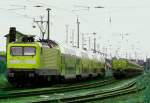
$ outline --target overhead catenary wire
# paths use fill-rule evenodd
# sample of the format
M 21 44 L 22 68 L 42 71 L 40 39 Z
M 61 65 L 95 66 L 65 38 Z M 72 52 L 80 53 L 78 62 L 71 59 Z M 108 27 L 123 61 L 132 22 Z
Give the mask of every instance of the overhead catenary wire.
M 40 5 L 38 4 L 45 6 L 53 8 L 51 9 L 56 9 L 64 12 L 68 12 L 67 13 L 75 15 L 77 17 L 79 17 L 79 16 L 76 12 L 75 14 L 76 11 L 81 11 L 81 9 L 80 10 L 71 10 L 60 7 L 53 5 L 43 3 L 35 1 L 29 0 L 25 0 L 32 3 L 36 3 L 36 5 Z M 80 20 L 81 18 L 85 23 L 89 22 L 88 23 L 90 22 L 82 16 L 80 14 Z M 88 8 L 89 9 L 82 9 L 83 10 L 88 10 L 88 12 L 91 7 L 89 6 L 84 6 Z M 76 6 L 78 5 L 73 5 Z M 82 6 L 83 6 L 83 5 L 82 4 Z
M 26 14 L 21 14 L 14 11 L 9 10 L 11 9 L 0 8 L 0 10 L 7 11 L 17 15 L 17 16 L 21 16 L 28 19 L 33 19 L 35 18 Z
M 16 11 L 17 9 L 22 9 L 21 6 L 23 6 L 24 11 L 27 7 L 41 7 L 41 5 L 38 5 L 38 6 L 25 6 L 25 5 L 21 5 L 20 8 L 16 8 Z M 33 17 L 30 17 L 27 15 L 18 14 L 20 15 L 27 18 L 30 18 L 33 19 Z M 80 19 L 81 19 L 85 21 L 85 23 L 88 23 L 89 21 L 84 19 L 86 19 L 80 16 Z M 71 12 L 68 13 L 74 14 L 75 16 L 77 16 L 77 14 L 71 11 Z M 88 7 L 88 9 L 85 9 L 85 10 L 89 10 L 90 7 Z M 14 6 L 19 6 L 19 5 L 14 5 Z M 39 24 L 38 24 L 38 27 L 39 27 Z M 84 9 L 83 9 L 84 10 Z M 68 12 L 68 11 L 67 11 Z M 41 30 L 40 31 L 41 31 Z
M 35 1 L 27 0 L 25 0 L 33 3 L 33 4 L 36 3 L 35 5 L 42 5 L 46 7 L 51 7 L 53 10 L 53 8 L 57 10 L 62 10 L 60 11 L 66 12 L 70 14 L 72 14 L 81 20 L 83 20 L 80 22 L 83 22 L 87 24 L 89 24 L 89 23 L 93 25 L 93 26 L 97 28 L 98 27 L 100 26 L 96 25 L 95 24 L 95 23 L 88 21 L 90 20 L 84 19 L 86 18 L 80 15 L 79 17 L 79 14 L 76 12 L 80 11 L 79 12 L 82 10 L 78 10 L 74 11 L 76 10 L 72 11 L 74 10 L 70 10 L 60 7 L 56 6 L 43 3 Z M 85 11 L 86 9 L 88 12 L 91 7 L 89 6 L 83 6 L 87 8 L 85 9 L 81 9 Z M 81 7 L 83 7 L 82 5 Z M 91 26 L 90 24 L 89 26 Z M 79 43 L 77 44 L 79 45 Z M 100 28 L 99 29 L 100 31 Z M 101 31 L 102 31 L 102 30 L 101 29 Z M 96 32 L 97 32 L 97 31 L 96 30 Z M 78 47 L 79 47 L 80 46 L 78 46 Z
M 66 9 L 64 8 L 53 5 L 43 3 L 35 1 L 27 0 L 25 0 L 34 4 L 36 3 L 37 6 L 33 6 L 27 5 L 29 6 L 25 5 L 20 5 L 14 4 L 16 5 L 10 5 L 13 6 L 19 7 L 21 8 L 8 9 L 11 11 L 12 10 L 13 11 L 21 9 L 25 9 L 24 10 L 28 8 L 29 7 L 42 7 L 40 6 L 45 7 L 51 7 L 58 10 L 69 13 L 70 14 L 72 14 L 76 16 L 77 18 L 78 14 L 76 13 L 74 12 L 76 11 Z M 83 20 L 81 21 L 87 24 L 89 24 L 87 23 L 93 24 L 93 26 L 97 27 L 94 23 L 90 22 L 88 21 L 90 20 L 84 19 L 86 18 L 80 15 L 80 20 Z M 29 19 L 32 19 L 35 18 L 30 16 L 26 14 L 15 13 L 18 15 Z M 88 5 L 88 10 L 90 8 Z M 76 10 L 79 11 L 81 10 Z
M 40 21 L 36 21 L 34 18 L 34 22 L 36 23 L 40 30 L 42 39 L 44 39 L 45 34 L 48 26 L 47 21 L 43 21 L 43 18 L 45 17 L 41 16 L 40 15 L 41 20 Z M 44 24 L 46 24 L 45 30 L 44 28 Z
M 12 12 L 17 15 L 28 19 L 33 19 L 33 17 L 28 14 L 27 14 L 23 12 L 19 13 L 21 11 L 17 12 L 16 13 L 13 9 L 12 11 L 10 10 L 9 12 Z M 56 4 L 51 4 L 53 5 L 49 4 L 48 5 L 49 5 L 53 6 L 55 9 L 70 13 L 72 12 L 72 11 L 68 9 L 67 12 L 65 8 L 62 9 L 62 7 L 56 6 L 54 5 Z M 88 23 L 92 24 L 91 20 L 90 22 L 89 19 L 87 19 L 84 15 L 80 15 L 80 20 L 83 20 L 81 22 L 87 23 L 88 25 Z M 118 6 L 119 7 L 115 6 L 117 7 L 113 6 L 108 7 L 111 9 L 111 8 L 114 9 L 112 8 L 117 9 L 120 11 L 122 10 L 119 10 L 120 8 L 123 9 L 127 7 L 127 6 L 122 7 Z M 131 7 L 131 9 L 134 8 L 138 8 L 138 6 L 136 7 L 128 6 L 130 10 Z M 26 0 L 28 1 L 39 2 L 36 0 L 32 1 L 34 0 Z M 19 5 L 17 9 L 19 9 L 19 6 L 21 9 L 21 5 L 20 7 Z M 39 5 L 40 5 L 40 3 L 36 3 Z M 27 7 L 27 8 L 31 6 L 30 5 L 28 6 Z M 141 6 L 141 8 L 145 8 L 143 7 Z M 96 28 L 97 26 L 96 24 L 96 26 L 94 25 Z M 113 20 L 112 18 L 111 21 Z M 46 4 L 47 5 L 46 3 L 43 4 Z M 22 6 L 24 6 L 23 4 Z M 44 6 L 46 5 L 42 5 Z M 90 24 L 89 26 L 91 26 Z M 107 6 L 106 7 L 107 9 Z M 140 6 L 139 7 L 140 9 Z M 110 11 L 111 13 L 111 10 Z
M 16 8 L 7 9 L 10 10 L 19 10 L 23 9 L 24 10 L 30 7 L 31 8 L 38 7 L 36 8 L 43 7 L 42 5 L 37 5 L 31 6 L 27 5 L 29 6 L 25 5 L 11 5 L 9 6 L 14 7 Z
M 62 11 L 71 13 L 72 11 L 64 8 L 53 5 L 47 4 L 40 2 L 29 0 L 25 0 L 32 3 L 34 3 L 39 4 L 45 6 L 53 8 L 51 9 L 56 9 Z

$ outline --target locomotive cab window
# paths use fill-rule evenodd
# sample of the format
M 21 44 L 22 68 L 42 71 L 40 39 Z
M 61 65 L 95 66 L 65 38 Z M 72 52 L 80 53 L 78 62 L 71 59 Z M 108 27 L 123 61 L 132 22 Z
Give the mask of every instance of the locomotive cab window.
M 16 56 L 22 56 L 23 54 L 23 50 L 22 49 L 24 48 L 20 47 L 11 47 L 11 55 Z
M 36 51 L 34 47 L 24 47 L 24 55 L 27 56 L 32 56 L 36 54 Z
M 36 48 L 34 47 L 11 47 L 10 55 L 11 54 L 13 56 L 34 56 L 36 53 Z

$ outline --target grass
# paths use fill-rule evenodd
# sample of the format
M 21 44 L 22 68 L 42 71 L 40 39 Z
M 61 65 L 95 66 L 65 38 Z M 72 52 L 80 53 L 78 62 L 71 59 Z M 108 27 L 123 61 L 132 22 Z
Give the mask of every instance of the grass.
M 0 88 L 5 88 L 10 86 L 10 85 L 5 75 L 4 74 L 0 74 Z
M 140 76 L 137 81 L 136 85 L 138 88 L 145 87 L 146 87 L 144 90 L 140 91 L 138 91 L 134 93 L 123 95 L 118 96 L 102 100 L 93 101 L 92 103 L 150 103 L 150 71 L 147 71 L 147 72 Z

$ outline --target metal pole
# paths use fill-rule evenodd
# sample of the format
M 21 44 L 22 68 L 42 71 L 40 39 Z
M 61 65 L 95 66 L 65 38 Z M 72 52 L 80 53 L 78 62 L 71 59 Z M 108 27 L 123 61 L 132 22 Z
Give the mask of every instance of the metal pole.
M 47 38 L 49 41 L 50 37 L 50 17 L 49 13 L 51 9 L 49 8 L 47 8 L 48 14 L 48 18 L 47 22 L 48 26 L 48 36 Z
M 95 38 L 96 33 L 94 31 L 93 35 L 94 33 L 94 51 L 92 52 L 96 53 L 96 36 Z
M 77 17 L 77 48 L 79 48 L 79 25 L 80 23 Z
M 112 57 L 111 50 L 112 52 L 111 47 L 112 45 L 110 43 L 109 47 L 110 53 L 110 59 Z
M 66 45 L 68 45 L 68 33 L 69 25 L 66 25 Z
M 84 33 L 82 33 L 82 49 L 84 49 Z
M 90 35 L 89 38 L 89 52 L 91 49 L 91 44 Z
M 72 29 L 72 46 L 74 46 L 74 29 Z

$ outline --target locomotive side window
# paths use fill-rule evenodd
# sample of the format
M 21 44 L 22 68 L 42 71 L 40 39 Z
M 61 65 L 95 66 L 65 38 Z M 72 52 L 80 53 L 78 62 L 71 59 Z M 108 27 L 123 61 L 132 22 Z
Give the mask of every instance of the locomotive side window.
M 16 56 L 22 56 L 23 54 L 23 48 L 21 47 L 11 47 L 11 55 Z
M 36 54 L 36 49 L 33 47 L 24 47 L 24 55 L 27 56 L 32 56 Z

